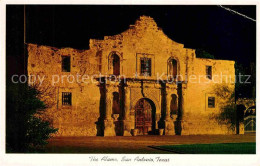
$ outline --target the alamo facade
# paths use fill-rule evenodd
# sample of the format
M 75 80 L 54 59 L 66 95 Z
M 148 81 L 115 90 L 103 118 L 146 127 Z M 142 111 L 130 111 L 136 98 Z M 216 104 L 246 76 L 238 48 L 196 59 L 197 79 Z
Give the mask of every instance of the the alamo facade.
M 103 40 L 89 39 L 89 50 L 78 50 L 71 48 L 58 48 L 28 44 L 28 74 L 43 76 L 45 80 L 39 88 L 43 93 L 42 98 L 49 106 L 43 117 L 49 120 L 54 127 L 60 128 L 56 136 L 130 136 L 134 130 L 140 135 L 153 134 L 158 134 L 160 129 L 164 129 L 164 135 L 215 134 L 228 134 L 235 133 L 226 125 L 220 124 L 210 116 L 216 114 L 220 112 L 219 104 L 223 99 L 217 97 L 212 91 L 214 88 L 213 75 L 229 75 L 233 80 L 235 76 L 234 61 L 197 58 L 194 49 L 185 48 L 184 45 L 173 41 L 165 35 L 152 18 L 145 16 L 141 16 L 134 25 L 130 25 L 129 29 L 117 35 L 111 36 L 105 36 Z M 203 75 L 198 82 L 192 82 L 187 78 L 192 75 L 196 76 Z M 234 83 L 228 83 L 229 87 L 234 90 Z M 222 79 L 219 77 L 214 79 Z

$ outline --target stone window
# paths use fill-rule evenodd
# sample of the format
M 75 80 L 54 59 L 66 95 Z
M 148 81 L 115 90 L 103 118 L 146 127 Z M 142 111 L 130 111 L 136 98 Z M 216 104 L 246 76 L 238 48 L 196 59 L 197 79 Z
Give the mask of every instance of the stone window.
M 112 74 L 116 76 L 120 75 L 120 61 L 121 63 L 119 53 L 113 52 L 111 53 L 110 54 L 108 58 L 108 70 L 109 74 Z
M 118 55 L 117 54 L 113 54 L 112 56 L 113 62 L 112 61 L 113 65 L 113 75 L 117 75 L 116 76 L 120 75 L 120 59 Z
M 62 105 L 72 105 L 72 93 L 70 92 L 62 92 Z
M 70 56 L 62 56 L 62 72 L 70 72 Z
M 208 108 L 215 108 L 215 97 L 208 97 Z
M 141 69 L 141 73 L 139 73 L 143 76 L 151 76 L 151 58 L 147 58 L 145 57 L 140 59 Z
M 170 59 L 169 63 L 168 61 L 168 67 L 169 65 L 168 71 L 169 75 L 173 77 L 174 78 L 176 78 L 178 73 L 177 72 L 177 61 L 174 59 Z
M 208 79 L 212 79 L 212 66 L 206 66 L 206 76 Z

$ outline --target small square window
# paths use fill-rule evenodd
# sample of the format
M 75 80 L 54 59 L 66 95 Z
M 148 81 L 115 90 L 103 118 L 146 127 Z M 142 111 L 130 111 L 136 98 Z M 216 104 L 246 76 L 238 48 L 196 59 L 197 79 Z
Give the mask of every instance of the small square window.
M 212 79 L 212 66 L 206 66 L 206 75 L 208 79 Z
M 151 76 L 151 58 L 141 58 L 141 75 L 144 76 Z
M 70 56 L 62 56 L 62 72 L 70 72 Z
M 72 105 L 72 96 L 71 92 L 62 92 L 62 105 Z
M 208 108 L 215 108 L 215 97 L 208 97 Z

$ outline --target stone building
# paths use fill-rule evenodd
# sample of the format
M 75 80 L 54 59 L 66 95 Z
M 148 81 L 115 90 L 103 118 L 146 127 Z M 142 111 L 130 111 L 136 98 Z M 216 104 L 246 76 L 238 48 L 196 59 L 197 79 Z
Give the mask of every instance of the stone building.
M 227 99 L 217 96 L 214 89 L 223 84 L 222 80 L 228 78 L 233 81 L 235 77 L 234 61 L 197 58 L 194 49 L 185 48 L 183 44 L 177 43 L 166 36 L 151 17 L 141 16 L 129 29 L 117 35 L 111 36 L 105 36 L 103 40 L 89 39 L 89 50 L 79 50 L 71 48 L 57 48 L 32 44 L 28 44 L 28 75 L 35 75 L 45 81 L 37 81 L 33 83 L 42 92 L 41 97 L 49 107 L 42 117 L 50 121 L 53 126 L 59 129 L 57 136 L 130 136 L 134 130 L 140 135 L 147 134 L 158 134 L 159 129 L 164 129 L 164 135 L 171 135 L 179 134 L 183 135 L 196 134 L 230 134 L 235 132 L 226 124 L 219 123 L 214 117 L 220 113 L 221 103 Z M 226 82 L 225 85 L 234 91 L 234 82 Z

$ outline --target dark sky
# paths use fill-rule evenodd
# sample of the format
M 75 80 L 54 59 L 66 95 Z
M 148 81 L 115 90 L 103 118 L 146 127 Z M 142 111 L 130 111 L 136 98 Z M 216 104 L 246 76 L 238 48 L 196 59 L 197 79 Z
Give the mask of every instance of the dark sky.
M 89 39 L 94 38 L 101 39 L 105 36 L 118 34 L 128 29 L 129 25 L 134 23 L 137 18 L 142 15 L 147 15 L 153 17 L 157 23 L 163 30 L 166 35 L 176 42 L 183 43 L 186 48 L 201 48 L 214 55 L 216 59 L 226 59 L 235 60 L 247 66 L 252 60 L 254 63 L 256 56 L 256 22 L 250 20 L 238 15 L 232 13 L 217 6 L 166 6 L 162 5 L 158 6 L 152 5 L 148 6 L 144 5 L 135 5 L 131 6 L 125 5 L 106 5 L 102 6 L 98 5 L 70 5 L 66 6 L 26 5 L 26 42 L 59 47 L 70 47 L 80 49 L 88 49 Z M 20 5 L 7 5 L 7 60 L 17 58 L 22 62 L 23 52 L 23 13 L 24 7 Z M 256 17 L 256 6 L 226 6 L 255 19 Z

